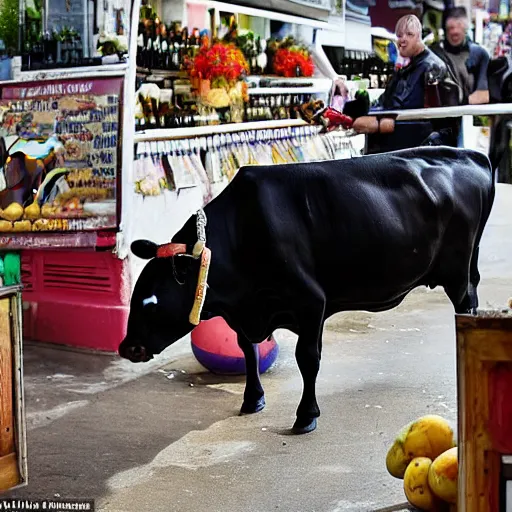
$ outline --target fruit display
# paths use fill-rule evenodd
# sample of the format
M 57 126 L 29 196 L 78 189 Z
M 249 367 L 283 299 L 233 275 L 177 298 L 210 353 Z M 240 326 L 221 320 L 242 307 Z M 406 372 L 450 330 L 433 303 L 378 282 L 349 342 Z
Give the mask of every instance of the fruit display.
M 406 468 L 414 457 L 427 457 L 433 460 L 443 452 L 455 446 L 455 435 L 453 430 L 448 421 L 440 416 L 434 415 L 426 415 L 408 424 L 400 431 L 388 452 L 386 459 L 386 465 L 389 473 L 397 478 L 403 478 Z
M 120 130 L 119 93 L 122 81 L 114 80 L 108 82 L 92 79 L 87 83 L 89 88 L 87 94 L 80 93 L 81 81 L 59 82 L 52 90 L 52 95 L 34 96 L 20 101 L 17 91 L 11 100 L 4 102 L 3 115 L 0 119 L 0 147 L 5 158 L 2 170 L 5 182 L 0 193 L 0 234 L 6 232 L 27 233 L 37 231 L 80 231 L 115 227 L 117 223 L 117 209 L 111 205 L 116 202 Z M 11 136 L 16 138 L 15 144 L 9 143 Z M 59 92 L 69 86 L 69 92 Z
M 427 415 L 419 418 L 403 427 L 388 451 L 386 459 L 386 466 L 389 473 L 396 478 L 403 479 L 404 492 L 409 503 L 420 510 L 431 511 L 449 511 L 457 502 L 458 465 L 457 448 L 454 430 L 446 419 L 436 415 Z

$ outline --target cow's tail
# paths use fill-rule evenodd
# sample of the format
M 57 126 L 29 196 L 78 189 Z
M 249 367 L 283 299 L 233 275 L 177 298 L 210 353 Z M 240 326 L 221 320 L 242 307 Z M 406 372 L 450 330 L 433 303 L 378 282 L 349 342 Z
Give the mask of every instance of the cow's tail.
M 491 126 L 489 157 L 491 164 L 493 176 L 493 183 L 496 183 L 496 176 L 498 168 L 509 146 L 510 142 L 509 124 L 512 118 L 510 115 L 502 115 L 500 116 L 495 116 Z

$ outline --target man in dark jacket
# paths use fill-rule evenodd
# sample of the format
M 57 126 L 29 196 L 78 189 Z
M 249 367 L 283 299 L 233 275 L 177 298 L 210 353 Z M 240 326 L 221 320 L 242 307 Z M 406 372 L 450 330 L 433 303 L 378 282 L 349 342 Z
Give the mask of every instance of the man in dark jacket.
M 438 101 L 431 102 L 427 95 L 426 85 L 430 81 L 440 84 L 448 79 L 448 70 L 446 64 L 425 46 L 421 38 L 422 32 L 422 27 L 418 18 L 413 15 L 406 15 L 399 20 L 396 27 L 397 43 L 399 55 L 409 63 L 396 71 L 376 104 L 365 119 L 356 120 L 353 128 L 361 133 L 368 133 L 366 148 L 366 153 L 376 153 L 419 146 L 436 129 L 451 129 L 444 122 L 427 120 L 423 121 L 399 121 L 394 124 L 393 128 L 389 130 L 389 120 L 372 121 L 372 113 L 377 114 L 382 110 L 422 109 L 426 106 L 441 106 Z M 446 139 L 452 145 L 456 145 L 456 134 L 452 132 L 452 137 Z M 433 91 L 438 92 L 436 87 Z
M 451 7 L 445 11 L 443 23 L 444 37 L 444 42 L 434 44 L 430 49 L 446 63 L 450 74 L 458 84 L 461 90 L 459 105 L 489 104 L 489 94 L 487 72 L 490 56 L 484 48 L 471 41 L 467 35 L 469 21 L 465 7 Z M 456 124 L 453 120 L 453 131 L 458 139 L 458 146 L 462 145 L 462 122 L 460 118 Z
M 400 56 L 409 61 L 408 65 L 396 70 L 374 109 L 378 110 L 387 109 L 404 109 L 423 108 L 425 104 L 425 86 L 429 77 L 435 81 L 443 81 L 447 75 L 447 68 L 445 63 L 425 46 L 421 38 L 422 27 L 418 18 L 413 15 L 406 15 L 398 21 L 396 27 L 397 45 Z
M 484 104 L 489 103 L 489 95 L 487 77 L 487 70 L 490 57 L 486 50 L 468 38 L 467 31 L 469 23 L 465 7 L 454 7 L 446 11 L 444 25 L 445 41 L 432 45 L 431 49 L 449 66 L 451 71 L 462 88 L 463 92 L 462 104 Z
M 426 47 L 421 39 L 422 30 L 420 20 L 415 16 L 411 14 L 399 19 L 396 25 L 396 32 L 398 51 L 401 57 L 409 61 L 408 65 L 396 70 L 383 93 L 380 97 L 375 109 L 394 109 L 423 108 L 425 104 L 425 85 L 430 75 L 435 80 L 441 81 L 447 76 L 446 64 Z

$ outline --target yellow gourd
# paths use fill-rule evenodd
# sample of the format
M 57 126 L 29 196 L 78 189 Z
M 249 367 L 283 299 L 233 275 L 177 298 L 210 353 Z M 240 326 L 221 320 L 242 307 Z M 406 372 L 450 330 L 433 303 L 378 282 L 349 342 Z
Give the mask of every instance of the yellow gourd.
M 11 222 L 19 220 L 22 216 L 24 211 L 23 207 L 19 203 L 13 202 L 4 210 L 0 209 L 0 217 L 6 220 Z
M 4 220 L 0 220 L 0 232 L 8 232 L 13 230 L 13 225 L 11 222 Z
M 26 207 L 24 213 L 24 219 L 35 220 L 41 217 L 41 210 L 37 202 L 35 200 L 33 203 Z

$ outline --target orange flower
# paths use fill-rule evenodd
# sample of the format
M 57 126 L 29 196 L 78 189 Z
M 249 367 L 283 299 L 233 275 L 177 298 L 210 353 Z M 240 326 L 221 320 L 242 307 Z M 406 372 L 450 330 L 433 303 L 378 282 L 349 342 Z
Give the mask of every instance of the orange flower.
M 297 68 L 300 72 L 300 75 L 308 77 L 313 76 L 314 70 L 314 64 L 312 58 L 307 52 L 285 48 L 280 48 L 275 53 L 273 59 L 273 64 L 274 72 L 278 75 L 288 77 L 293 77 L 297 76 Z
M 242 52 L 235 46 L 231 44 L 217 43 L 210 48 L 203 46 L 195 57 L 192 68 L 195 73 L 200 73 L 203 78 L 212 80 L 220 78 L 224 78 L 228 81 L 236 81 L 240 79 L 243 73 L 249 72 L 249 66 Z

